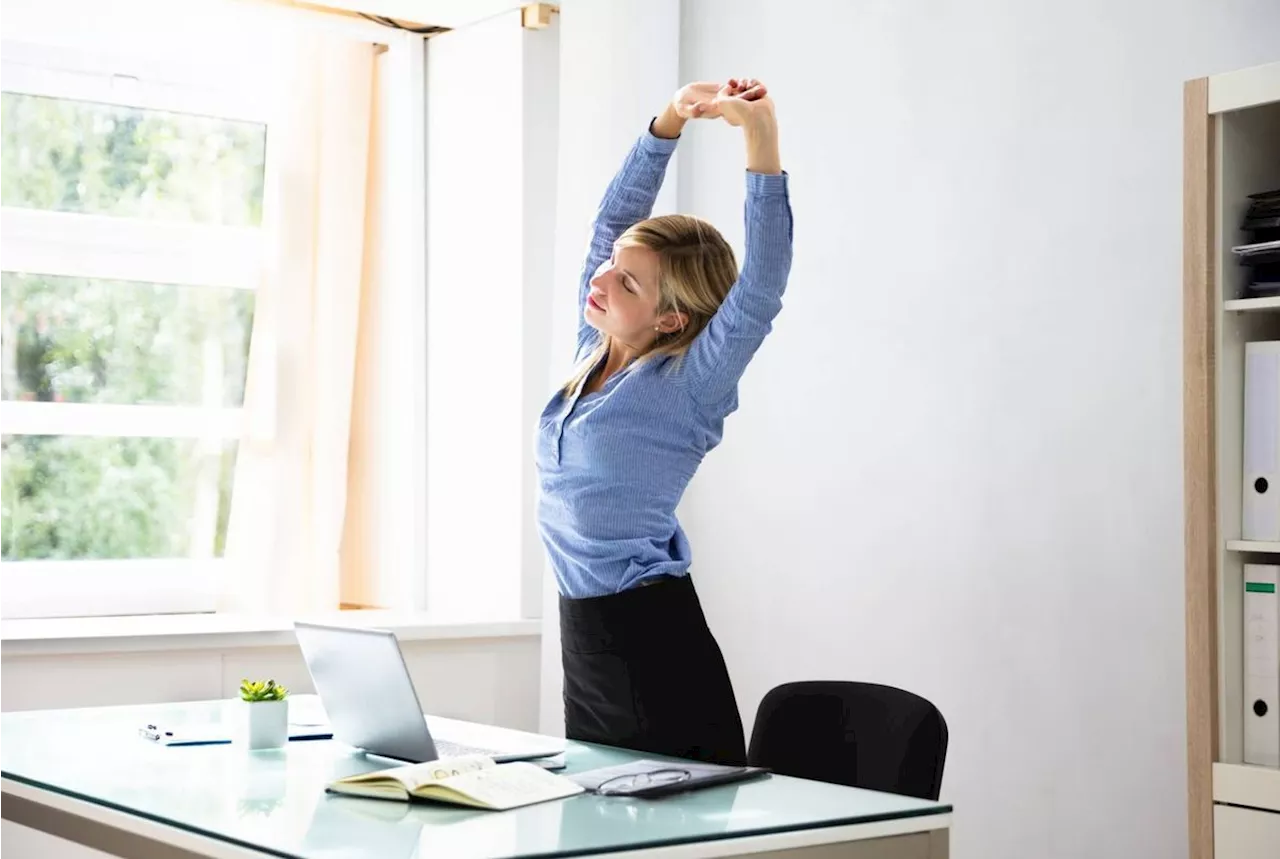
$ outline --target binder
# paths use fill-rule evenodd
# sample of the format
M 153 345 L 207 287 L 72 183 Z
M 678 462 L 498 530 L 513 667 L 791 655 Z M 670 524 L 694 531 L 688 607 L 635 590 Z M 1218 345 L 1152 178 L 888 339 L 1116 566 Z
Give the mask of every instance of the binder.
M 734 766 L 685 761 L 665 761 L 642 759 L 623 764 L 603 767 L 574 774 L 567 777 L 589 791 L 605 795 L 652 798 L 707 787 L 740 781 L 768 774 L 768 768 L 753 766 Z
M 1241 536 L 1243 540 L 1280 542 L 1280 341 L 1257 341 L 1245 343 L 1242 520 Z
M 1244 569 L 1243 630 L 1244 672 L 1244 763 L 1280 767 L 1280 601 L 1276 586 L 1280 583 L 1280 565 L 1245 564 Z

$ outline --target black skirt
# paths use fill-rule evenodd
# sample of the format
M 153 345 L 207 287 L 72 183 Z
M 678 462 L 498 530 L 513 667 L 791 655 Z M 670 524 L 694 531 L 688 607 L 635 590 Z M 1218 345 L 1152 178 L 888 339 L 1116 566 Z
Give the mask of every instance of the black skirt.
M 571 739 L 715 763 L 742 765 L 746 757 L 743 725 L 720 648 L 709 629 L 691 580 L 687 577 L 667 577 L 614 595 L 579 599 L 560 598 L 560 615 L 566 736 Z

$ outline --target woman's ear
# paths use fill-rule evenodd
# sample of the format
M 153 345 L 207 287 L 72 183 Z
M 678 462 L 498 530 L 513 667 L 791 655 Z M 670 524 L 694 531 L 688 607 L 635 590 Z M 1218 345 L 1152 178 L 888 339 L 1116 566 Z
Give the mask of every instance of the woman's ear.
M 659 316 L 655 327 L 661 334 L 669 334 L 683 329 L 688 323 L 688 319 L 687 314 L 676 311 L 669 311 Z

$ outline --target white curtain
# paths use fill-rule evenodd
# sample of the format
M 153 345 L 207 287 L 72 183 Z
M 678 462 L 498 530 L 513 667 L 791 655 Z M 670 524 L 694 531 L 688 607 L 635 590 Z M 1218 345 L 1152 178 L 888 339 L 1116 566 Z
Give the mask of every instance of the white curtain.
M 227 573 L 219 610 L 293 614 L 338 609 L 341 585 L 340 554 L 346 511 L 353 386 L 365 261 L 376 45 L 342 36 L 310 32 L 281 47 L 281 71 L 292 79 L 278 119 L 269 125 L 265 222 L 268 238 L 262 283 L 257 296 L 245 397 L 246 435 L 239 444 L 225 554 Z

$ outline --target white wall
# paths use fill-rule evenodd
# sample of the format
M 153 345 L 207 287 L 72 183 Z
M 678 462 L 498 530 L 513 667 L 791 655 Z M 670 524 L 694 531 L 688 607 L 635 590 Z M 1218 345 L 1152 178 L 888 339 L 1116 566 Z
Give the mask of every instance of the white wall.
M 743 410 L 728 421 L 725 445 L 709 457 L 686 507 L 699 584 L 748 715 L 772 684 L 802 678 L 866 679 L 915 689 L 940 705 L 953 731 L 943 794 L 957 806 L 957 857 L 1172 857 L 1186 854 L 1181 441 L 1181 92 L 1184 79 L 1280 58 L 1280 4 L 1257 2 L 818 4 L 804 6 L 704 0 L 683 5 L 682 76 L 756 75 L 774 87 L 796 218 L 796 261 L 784 312 L 742 385 Z M 680 207 L 719 223 L 741 248 L 741 192 L 733 136 L 725 127 L 691 137 L 684 151 Z
M 448 617 L 537 615 L 544 557 L 533 527 L 535 493 L 532 442 L 548 373 L 548 325 L 553 266 L 553 212 L 556 166 L 557 22 L 544 29 L 523 29 L 518 8 L 430 39 L 427 50 L 427 329 L 427 534 L 428 606 Z
M 74 643 L 60 652 L 38 653 L 39 647 L 10 647 L 0 660 L 0 710 L 8 711 L 210 700 L 234 698 L 242 677 L 271 676 L 295 694 L 314 694 L 314 687 L 298 646 L 174 648 L 167 650 L 108 650 L 93 646 L 77 649 Z M 423 707 L 430 714 L 526 730 L 537 729 L 539 643 L 537 635 L 496 637 L 423 640 L 401 640 L 400 646 Z
M 742 409 L 727 421 L 725 443 L 705 461 L 681 512 L 692 539 L 697 584 L 731 669 L 747 725 L 768 687 L 804 678 L 864 679 L 915 689 L 940 705 L 953 732 L 942 794 L 956 805 L 956 857 L 1174 857 L 1186 855 L 1181 444 L 1181 91 L 1185 79 L 1280 58 L 1280 6 L 1272 2 L 1175 2 L 769 3 L 753 0 L 683 2 L 680 79 L 759 76 L 775 91 L 796 220 L 796 258 L 784 311 L 742 385 Z M 679 208 L 718 223 L 741 252 L 742 161 L 738 134 L 724 125 L 689 129 L 680 149 Z M 647 113 L 578 116 L 562 113 L 564 145 L 591 132 L 591 171 Z M 627 4 L 608 13 L 563 3 L 562 69 L 603 49 L 574 25 L 577 15 L 604 17 L 623 30 L 643 17 Z M 558 705 L 559 679 L 544 635 L 544 726 Z M 592 88 L 623 90 L 648 83 L 606 63 Z M 561 226 L 589 216 L 581 200 L 561 198 Z

